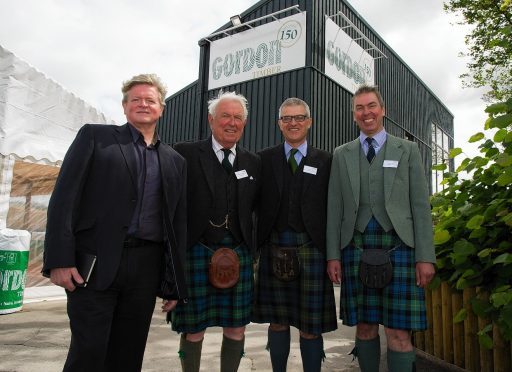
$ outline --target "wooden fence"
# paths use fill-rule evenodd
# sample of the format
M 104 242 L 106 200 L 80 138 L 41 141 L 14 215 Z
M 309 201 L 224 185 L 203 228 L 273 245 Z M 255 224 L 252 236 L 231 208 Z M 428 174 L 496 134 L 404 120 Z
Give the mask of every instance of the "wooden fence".
M 493 349 L 489 350 L 480 346 L 477 332 L 491 322 L 475 316 L 470 309 L 470 300 L 476 296 L 480 298 L 484 298 L 489 295 L 477 288 L 467 288 L 463 292 L 454 290 L 444 281 L 435 291 L 426 290 L 427 317 L 429 328 L 423 332 L 415 332 L 414 341 L 416 347 L 447 362 L 473 372 L 512 372 L 512 346 L 510 341 L 503 340 L 497 326 L 493 324 L 492 331 Z M 463 322 L 453 323 L 453 317 L 463 308 L 467 308 L 467 317 Z

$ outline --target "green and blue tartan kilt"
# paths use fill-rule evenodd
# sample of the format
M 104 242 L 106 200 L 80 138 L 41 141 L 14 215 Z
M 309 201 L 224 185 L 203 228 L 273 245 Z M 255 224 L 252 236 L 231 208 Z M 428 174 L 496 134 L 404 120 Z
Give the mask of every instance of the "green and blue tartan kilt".
M 289 282 L 282 281 L 275 277 L 272 271 L 272 244 L 265 245 L 262 249 L 256 281 L 252 321 L 256 323 L 273 323 L 292 326 L 304 332 L 316 335 L 335 330 L 337 326 L 336 310 L 333 286 L 326 273 L 326 256 L 313 246 L 307 234 L 299 234 L 289 231 L 280 234 L 272 233 L 270 240 L 273 244 L 281 246 L 298 246 L 298 256 L 301 268 L 300 278 Z
M 345 325 L 353 326 L 359 323 L 382 324 L 386 327 L 394 329 L 415 330 L 423 330 L 427 328 L 424 290 L 416 285 L 415 256 L 415 251 L 403 243 L 394 231 L 385 232 L 376 220 L 372 218 L 363 234 L 356 232 L 350 245 L 341 250 L 341 260 L 343 271 L 343 278 L 341 288 L 340 317 Z M 359 278 L 359 266 L 362 249 L 389 249 L 397 247 L 389 253 L 393 267 L 393 279 L 385 288 L 379 289 L 366 288 Z
M 207 247 L 199 242 L 187 251 L 186 272 L 189 289 L 189 297 L 187 303 L 179 303 L 171 315 L 172 330 L 182 333 L 196 333 L 204 330 L 209 327 L 242 327 L 250 323 L 250 318 L 253 293 L 253 269 L 252 256 L 249 249 L 244 245 L 233 247 L 232 239 L 226 239 L 220 244 L 211 244 Z M 238 283 L 233 288 L 223 289 L 217 289 L 210 284 L 208 277 L 209 263 L 214 251 L 221 247 L 234 248 L 240 259 L 240 275 Z

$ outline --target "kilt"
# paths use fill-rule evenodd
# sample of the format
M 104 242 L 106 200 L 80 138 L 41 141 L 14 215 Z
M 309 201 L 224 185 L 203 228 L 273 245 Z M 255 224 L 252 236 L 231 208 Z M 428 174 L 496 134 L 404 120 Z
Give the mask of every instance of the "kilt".
M 172 330 L 182 333 L 196 333 L 215 326 L 224 327 L 241 327 L 247 325 L 250 321 L 251 308 L 253 293 L 253 267 L 252 256 L 249 249 L 245 245 L 233 246 L 229 238 L 220 244 L 211 244 L 207 247 L 200 243 L 196 244 L 187 251 L 186 264 L 186 274 L 189 287 L 189 297 L 187 303 L 179 303 L 171 315 Z M 210 284 L 208 278 L 209 263 L 214 251 L 221 247 L 233 248 L 240 258 L 240 277 L 238 282 L 234 287 L 226 289 L 217 289 Z
M 372 218 L 363 234 L 356 232 L 350 245 L 341 250 L 343 277 L 341 288 L 341 294 L 340 317 L 345 325 L 353 326 L 359 323 L 382 324 L 386 327 L 394 329 L 415 330 L 423 330 L 427 329 L 424 289 L 416 286 L 415 259 L 415 251 L 403 243 L 394 231 L 385 232 L 374 218 Z M 362 249 L 388 249 L 396 247 L 390 254 L 391 261 L 393 265 L 393 278 L 389 285 L 382 289 L 374 289 L 365 287 L 359 279 L 359 266 Z
M 256 281 L 252 320 L 256 323 L 273 323 L 295 327 L 304 332 L 316 335 L 335 330 L 337 326 L 336 311 L 333 287 L 326 273 L 326 256 L 313 246 L 308 235 L 289 232 L 278 234 L 274 232 L 271 236 L 271 243 L 282 246 L 298 246 L 298 256 L 301 267 L 300 278 L 289 282 L 282 281 L 275 277 L 272 271 L 272 265 L 271 244 L 265 245 L 262 249 Z

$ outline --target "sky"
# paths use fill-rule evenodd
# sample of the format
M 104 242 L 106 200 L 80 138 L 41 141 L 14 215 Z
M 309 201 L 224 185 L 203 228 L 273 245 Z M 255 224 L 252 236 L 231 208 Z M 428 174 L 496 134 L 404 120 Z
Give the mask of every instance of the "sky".
M 157 73 L 168 86 L 168 95 L 178 91 L 198 78 L 199 64 L 199 50 L 198 41 L 229 21 L 230 16 L 241 13 L 259 1 L 255 0 L 226 0 L 218 1 L 196 0 L 107 0 L 0 0 L 2 19 L 0 23 L 0 44 L 72 93 L 79 97 L 119 124 L 125 122 L 121 104 L 121 83 L 134 75 L 145 72 Z M 482 91 L 463 87 L 459 75 L 467 71 L 465 65 L 468 61 L 458 56 L 465 49 L 464 36 L 468 31 L 467 27 L 456 25 L 457 18 L 444 12 L 441 0 L 347 0 L 355 9 L 449 109 L 454 114 L 455 146 L 461 147 L 467 155 L 477 154 L 476 146 L 467 143 L 469 136 L 482 130 L 486 117 L 484 110 L 486 105 L 481 99 Z

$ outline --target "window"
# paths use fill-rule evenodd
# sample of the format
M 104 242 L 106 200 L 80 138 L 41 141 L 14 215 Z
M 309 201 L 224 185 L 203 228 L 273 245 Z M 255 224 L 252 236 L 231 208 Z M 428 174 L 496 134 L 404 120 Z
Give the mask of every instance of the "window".
M 449 135 L 442 130 L 436 123 L 432 123 L 431 127 L 432 133 L 431 138 L 432 160 L 432 165 L 445 164 L 450 167 L 449 161 L 450 139 Z M 445 187 L 441 183 L 443 180 L 443 174 L 445 171 L 432 170 L 432 192 L 434 193 L 440 191 Z

